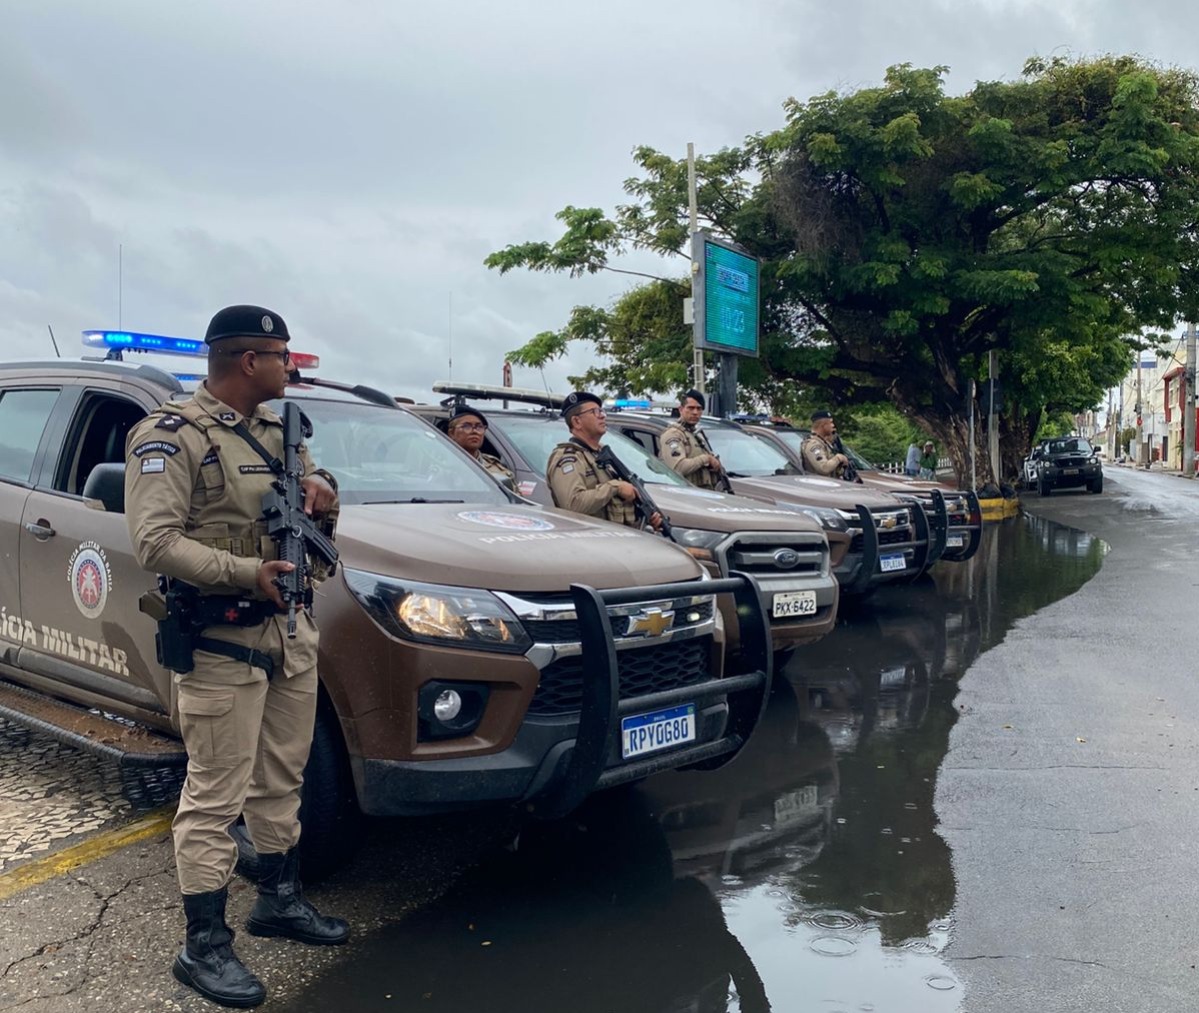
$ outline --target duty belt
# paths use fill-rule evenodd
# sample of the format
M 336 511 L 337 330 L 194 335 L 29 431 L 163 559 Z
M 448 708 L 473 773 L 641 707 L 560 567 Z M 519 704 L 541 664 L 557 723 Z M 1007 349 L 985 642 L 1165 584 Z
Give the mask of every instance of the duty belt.
M 280 612 L 273 602 L 248 599 L 235 596 L 215 595 L 201 595 L 194 599 L 194 615 L 197 627 L 228 625 L 247 627 L 256 626 Z M 268 653 L 212 637 L 199 636 L 194 640 L 195 648 L 237 660 L 263 670 L 269 680 L 274 676 L 274 661 Z

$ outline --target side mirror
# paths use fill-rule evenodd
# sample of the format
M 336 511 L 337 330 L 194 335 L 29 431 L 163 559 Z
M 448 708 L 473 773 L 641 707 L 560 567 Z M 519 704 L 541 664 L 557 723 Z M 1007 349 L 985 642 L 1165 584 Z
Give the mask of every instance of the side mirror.
M 125 510 L 125 463 L 103 463 L 95 466 L 88 475 L 82 493 L 84 501 L 92 501 L 87 505 L 95 507 L 98 503 L 107 512 L 124 514 Z

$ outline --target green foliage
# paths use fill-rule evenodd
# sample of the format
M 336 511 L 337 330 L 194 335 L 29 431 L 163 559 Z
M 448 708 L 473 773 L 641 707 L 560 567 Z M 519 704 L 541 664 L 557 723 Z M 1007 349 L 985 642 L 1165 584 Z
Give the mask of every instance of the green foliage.
M 743 363 L 743 404 L 777 411 L 814 401 L 836 406 L 890 402 L 945 445 L 963 473 L 969 381 L 984 379 L 990 350 L 999 349 L 1007 440 L 1026 445 L 1043 414 L 1090 408 L 1125 371 L 1132 335 L 1199 314 L 1199 87 L 1193 74 L 1124 55 L 1089 60 L 1032 59 L 1016 81 L 979 82 L 964 96 L 944 94 L 944 68 L 891 67 L 881 86 L 786 103 L 783 127 L 696 161 L 700 226 L 745 246 L 762 261 L 761 359 Z M 649 250 L 670 258 L 688 253 L 686 162 L 642 146 L 633 152 L 640 174 L 624 183 L 630 199 L 609 217 L 597 209 L 565 208 L 559 215 L 566 229 L 558 242 L 513 245 L 486 260 L 492 268 L 596 273 L 625 251 Z M 590 339 L 611 362 L 585 375 L 616 390 L 676 390 L 688 382 L 689 342 L 678 308 L 684 284 L 656 280 L 550 335 L 539 335 L 516 355 L 524 363 L 561 355 L 569 341 Z
M 1070 435 L 1074 430 L 1074 419 L 1072 413 L 1065 411 L 1044 415 L 1033 439 L 1037 441 Z
M 880 404 L 857 410 L 850 416 L 841 410 L 837 418 L 838 429 L 847 444 L 869 461 L 882 464 L 905 460 L 908 446 L 913 442 L 921 446 L 928 436 L 891 405 Z

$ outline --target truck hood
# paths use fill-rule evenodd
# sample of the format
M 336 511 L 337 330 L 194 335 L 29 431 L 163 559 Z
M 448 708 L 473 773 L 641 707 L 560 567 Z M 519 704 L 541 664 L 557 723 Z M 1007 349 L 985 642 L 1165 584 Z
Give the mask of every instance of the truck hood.
M 659 508 L 667 514 L 672 524 L 682 527 L 724 532 L 757 531 L 819 533 L 823 530 L 820 524 L 789 504 L 776 505 L 746 496 L 733 495 L 695 488 L 687 488 L 647 483 L 647 488 Z
M 691 580 L 702 576 L 702 567 L 685 552 L 659 536 L 565 512 L 519 505 L 473 506 L 467 504 L 343 505 L 340 516 L 336 541 L 343 566 L 422 582 L 525 593 L 566 591 L 572 583 L 585 583 L 600 589 Z
M 956 494 L 961 491 L 956 487 L 948 483 L 919 479 L 907 476 L 876 471 L 864 471 L 860 474 L 864 482 L 877 488 L 915 493 L 929 492 L 933 490 L 938 490 L 944 493 Z
M 905 505 L 890 494 L 863 484 L 850 483 L 840 480 L 809 476 L 780 475 L 732 479 L 735 490 L 747 496 L 811 506 L 849 510 L 860 504 L 870 508 L 897 508 Z

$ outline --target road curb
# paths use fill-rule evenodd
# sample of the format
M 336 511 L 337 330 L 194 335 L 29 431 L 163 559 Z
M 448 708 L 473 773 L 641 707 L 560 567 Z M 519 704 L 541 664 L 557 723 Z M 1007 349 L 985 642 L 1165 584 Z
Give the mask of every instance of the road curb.
M 1018 497 L 1007 499 L 1002 498 L 984 499 L 979 500 L 983 522 L 997 522 L 1015 516 L 1020 512 L 1020 501 Z

